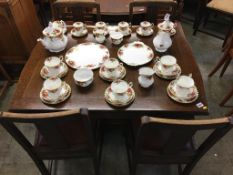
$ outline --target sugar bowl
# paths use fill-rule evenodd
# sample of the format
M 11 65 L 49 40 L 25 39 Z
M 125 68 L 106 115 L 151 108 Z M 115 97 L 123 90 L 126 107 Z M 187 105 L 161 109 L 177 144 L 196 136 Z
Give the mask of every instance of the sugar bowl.
M 154 73 L 155 73 L 153 69 L 149 67 L 143 67 L 139 69 L 139 74 L 138 81 L 140 85 L 144 88 L 147 88 L 151 86 L 154 82 L 154 78 L 153 77 Z

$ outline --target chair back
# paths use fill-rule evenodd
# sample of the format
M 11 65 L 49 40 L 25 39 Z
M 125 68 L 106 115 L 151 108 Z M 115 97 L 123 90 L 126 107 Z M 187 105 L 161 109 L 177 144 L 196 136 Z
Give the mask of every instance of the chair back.
M 142 151 L 146 148 L 143 148 L 145 142 L 145 138 L 149 135 L 155 138 L 150 138 L 151 142 L 154 139 L 156 142 L 156 132 L 160 132 L 163 138 L 160 144 L 160 151 L 165 154 L 178 154 L 186 145 L 192 141 L 193 137 L 197 131 L 202 130 L 208 130 L 212 129 L 213 131 L 201 145 L 198 149 L 197 153 L 202 154 L 204 153 L 232 128 L 233 122 L 233 117 L 227 117 L 215 119 L 203 120 L 186 120 L 170 119 L 158 118 L 146 117 L 142 117 L 141 122 L 136 139 L 136 150 Z
M 172 20 L 175 16 L 177 7 L 177 1 L 175 0 L 166 0 L 162 1 L 158 0 L 135 0 L 129 4 L 129 12 L 130 10 L 129 20 L 132 24 L 133 22 L 133 9 L 136 7 L 141 7 L 145 8 L 146 12 L 145 20 L 152 22 L 156 22 L 154 23 L 161 21 L 166 13 L 170 13 Z
M 79 134 L 76 129 L 76 127 L 81 126 L 81 130 L 78 132 L 82 132 L 84 138 L 82 139 L 86 139 L 87 143 L 90 147 L 90 148 L 94 148 L 94 141 L 91 124 L 88 114 L 88 109 L 77 109 L 79 110 L 63 111 L 59 112 L 43 113 L 22 113 L 2 112 L 0 120 L 3 126 L 26 150 L 30 149 L 33 147 L 23 133 L 16 127 L 15 123 L 30 123 L 35 125 L 38 131 L 39 135 L 41 135 L 50 149 L 66 149 L 71 147 L 75 137 Z M 73 133 L 72 131 L 76 131 L 78 133 Z M 75 141 L 82 143 L 81 139 L 81 141 Z
M 96 0 L 85 0 L 87 1 L 81 0 L 74 0 L 70 1 L 62 0 L 58 0 L 53 2 L 52 3 L 52 7 L 53 19 L 56 20 L 61 19 L 66 21 L 70 21 L 77 22 L 75 21 L 90 22 L 94 22 L 99 21 L 101 20 L 100 9 L 100 4 L 96 2 L 94 1 Z

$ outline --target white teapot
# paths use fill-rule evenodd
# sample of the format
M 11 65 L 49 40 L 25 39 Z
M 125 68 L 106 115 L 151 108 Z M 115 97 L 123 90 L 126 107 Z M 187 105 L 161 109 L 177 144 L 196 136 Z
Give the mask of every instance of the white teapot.
M 172 41 L 169 33 L 163 31 L 159 31 L 153 40 L 154 48 L 155 46 L 156 51 L 160 52 L 164 52 L 167 51 L 168 48 L 171 47 L 172 43 Z
M 48 27 L 45 28 L 42 33 L 43 33 L 44 37 L 42 38 L 37 39 L 37 41 L 40 41 L 46 49 L 50 51 L 51 52 L 58 52 L 62 51 L 66 48 L 68 41 L 68 40 L 67 36 L 65 36 L 62 29 L 60 28 L 55 28 L 53 27 L 51 22 L 50 22 Z

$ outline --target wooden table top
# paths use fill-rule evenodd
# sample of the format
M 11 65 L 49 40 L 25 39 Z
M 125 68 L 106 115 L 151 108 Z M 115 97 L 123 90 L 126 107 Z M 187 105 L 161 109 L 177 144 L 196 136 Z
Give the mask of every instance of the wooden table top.
M 39 42 L 35 47 L 31 54 L 31 55 L 20 76 L 15 93 L 11 102 L 10 109 L 12 111 L 47 111 L 71 109 L 83 107 L 87 107 L 91 112 L 111 112 L 120 111 L 124 113 L 137 112 L 137 113 L 170 114 L 208 115 L 208 109 L 197 108 L 196 103 L 201 102 L 207 106 L 202 77 L 189 44 L 188 43 L 183 32 L 181 25 L 178 23 L 176 30 L 177 30 L 176 35 L 172 38 L 173 44 L 166 54 L 170 54 L 176 57 L 179 65 L 181 65 L 182 73 L 186 75 L 192 73 L 194 79 L 199 92 L 199 97 L 197 101 L 192 104 L 182 104 L 175 102 L 168 97 L 166 89 L 170 81 L 165 80 L 158 78 L 155 74 L 155 83 L 150 89 L 144 89 L 139 86 L 137 78 L 138 78 L 138 68 L 125 66 L 127 70 L 127 76 L 123 79 L 129 82 L 133 82 L 136 95 L 136 99 L 129 107 L 117 110 L 106 103 L 104 97 L 104 91 L 111 83 L 106 82 L 99 77 L 99 70 L 94 70 L 94 82 L 90 87 L 84 88 L 78 88 L 73 81 L 73 72 L 75 71 L 70 68 L 68 74 L 62 79 L 65 81 L 71 86 L 72 90 L 71 97 L 66 101 L 57 105 L 47 105 L 41 102 L 39 97 L 39 93 L 42 87 L 43 80 L 40 76 L 40 71 L 43 66 L 43 63 L 46 57 L 54 55 L 64 55 L 68 49 L 77 44 L 85 42 L 96 42 L 93 37 L 92 33 L 92 29 L 89 28 L 89 33 L 87 36 L 80 38 L 72 38 L 69 33 L 69 41 L 66 50 L 59 54 L 49 53 Z M 159 55 L 155 50 L 152 42 L 156 32 L 150 37 L 139 37 L 135 32 L 135 28 L 133 28 L 133 32 L 131 36 L 124 38 L 123 43 L 119 46 L 113 46 L 108 36 L 104 45 L 108 47 L 111 57 L 117 57 L 117 51 L 123 44 L 136 41 L 142 41 L 153 49 L 155 55 Z M 152 67 L 154 63 L 152 62 L 146 65 Z

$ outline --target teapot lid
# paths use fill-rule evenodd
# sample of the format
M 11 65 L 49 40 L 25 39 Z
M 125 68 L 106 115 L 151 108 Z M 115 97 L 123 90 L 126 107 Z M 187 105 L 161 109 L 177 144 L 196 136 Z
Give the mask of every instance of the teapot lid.
M 50 22 L 48 27 L 45 28 L 42 33 L 43 33 L 44 36 L 51 37 L 56 37 L 62 34 L 62 29 L 60 28 L 54 28 L 52 23 Z

